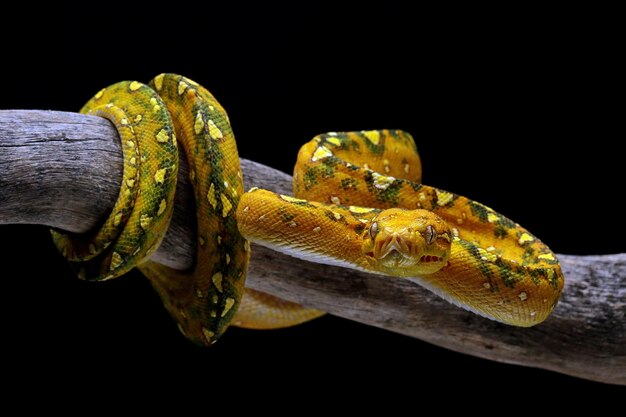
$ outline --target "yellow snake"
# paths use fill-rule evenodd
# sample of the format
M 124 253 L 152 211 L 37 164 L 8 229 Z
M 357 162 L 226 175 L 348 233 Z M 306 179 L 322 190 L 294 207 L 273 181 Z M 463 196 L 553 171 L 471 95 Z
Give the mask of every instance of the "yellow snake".
M 516 326 L 531 326 L 545 320 L 557 303 L 564 283 L 558 260 L 548 247 L 519 225 L 479 203 L 451 193 L 421 184 L 421 164 L 412 137 L 405 132 L 389 130 L 322 134 L 301 148 L 293 176 L 295 198 L 258 189 L 243 193 L 243 183 L 235 140 L 226 112 L 207 90 L 183 76 L 161 73 L 148 86 L 135 81 L 117 83 L 98 92 L 80 111 L 108 118 L 119 131 L 124 155 L 123 181 L 117 203 L 99 230 L 79 236 L 53 230 L 53 241 L 82 279 L 103 280 L 114 278 L 137 266 L 150 279 L 184 336 L 204 346 L 214 343 L 230 324 L 254 328 L 286 327 L 317 317 L 323 313 L 244 288 L 250 245 L 244 238 L 300 258 L 413 280 L 453 303 L 491 319 Z M 197 212 L 197 252 L 194 267 L 187 271 L 177 271 L 146 260 L 158 247 L 171 219 L 178 166 L 178 143 L 187 157 Z

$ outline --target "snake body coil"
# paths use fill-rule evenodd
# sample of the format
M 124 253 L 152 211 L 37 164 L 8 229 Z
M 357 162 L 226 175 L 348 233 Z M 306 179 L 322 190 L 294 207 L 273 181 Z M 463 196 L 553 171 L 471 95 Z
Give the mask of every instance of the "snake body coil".
M 548 247 L 519 225 L 479 203 L 458 195 L 421 184 L 421 165 L 412 137 L 401 131 L 374 131 L 320 135 L 301 148 L 294 174 L 294 197 L 278 195 L 261 189 L 245 193 L 235 140 L 226 112 L 207 90 L 185 77 L 163 73 L 152 80 L 149 86 L 134 81 L 115 84 L 98 92 L 80 111 L 108 118 L 119 131 L 124 155 L 123 184 L 112 212 L 97 231 L 79 236 L 53 231 L 54 242 L 82 279 L 104 280 L 116 277 L 136 266 L 149 278 L 184 335 L 192 341 L 208 346 L 216 341 L 230 323 L 246 327 L 273 328 L 297 324 L 324 314 L 250 289 L 243 292 L 250 247 L 247 239 L 301 258 L 414 280 L 448 300 L 485 317 L 518 326 L 531 326 L 544 320 L 556 305 L 564 283 L 558 261 Z M 178 143 L 187 157 L 197 213 L 197 252 L 195 264 L 189 271 L 176 271 L 147 260 L 161 242 L 171 219 L 178 168 Z

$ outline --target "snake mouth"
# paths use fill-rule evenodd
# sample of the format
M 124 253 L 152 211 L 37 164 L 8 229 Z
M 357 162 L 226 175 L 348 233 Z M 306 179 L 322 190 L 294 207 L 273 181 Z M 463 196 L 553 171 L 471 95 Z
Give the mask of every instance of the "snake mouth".
M 443 258 L 435 255 L 423 255 L 420 259 L 420 263 L 435 263 L 442 262 L 443 260 Z

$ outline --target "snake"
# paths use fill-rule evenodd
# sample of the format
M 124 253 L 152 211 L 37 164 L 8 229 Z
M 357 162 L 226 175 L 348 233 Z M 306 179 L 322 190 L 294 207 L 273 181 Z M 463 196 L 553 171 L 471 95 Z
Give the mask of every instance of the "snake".
M 304 260 L 339 266 L 414 282 L 456 305 L 484 317 L 509 325 L 528 327 L 543 322 L 556 306 L 565 283 L 556 255 L 534 235 L 516 223 L 477 201 L 421 183 L 421 161 L 412 135 L 400 130 L 377 130 L 328 133 L 316 136 L 299 150 L 293 176 L 293 197 L 254 187 L 246 193 L 234 134 L 226 111 L 208 90 L 184 76 L 162 73 L 146 84 L 135 81 L 122 81 L 98 91 L 79 112 L 108 119 L 117 130 L 122 148 L 123 170 L 119 195 L 110 213 L 96 229 L 81 235 L 52 229 L 53 242 L 80 279 L 102 281 L 116 278 L 137 267 L 149 280 L 184 336 L 200 345 L 213 345 L 230 325 L 248 328 L 269 329 L 297 325 L 325 314 L 244 286 L 252 242 Z M 196 251 L 193 266 L 182 272 L 149 260 L 162 241 L 173 214 L 180 152 L 186 156 L 196 209 Z

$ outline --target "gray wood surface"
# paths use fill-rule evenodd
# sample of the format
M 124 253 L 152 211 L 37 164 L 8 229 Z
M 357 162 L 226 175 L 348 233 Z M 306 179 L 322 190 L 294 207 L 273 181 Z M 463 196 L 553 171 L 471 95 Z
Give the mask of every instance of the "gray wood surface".
M 418 338 L 449 349 L 497 361 L 542 368 L 597 381 L 626 385 L 626 254 L 595 256 L 559 255 L 566 279 L 566 285 L 560 302 L 554 312 L 544 323 L 529 329 L 510 327 L 477 316 L 451 305 L 418 286 L 404 280 L 373 275 L 341 268 L 309 263 L 254 245 L 247 283 L 250 287 L 343 317 Z M 65 112 L 10 110 L 0 112 L 0 224 L 40 224 L 75 232 L 86 232 L 105 217 L 116 199 L 122 171 L 121 151 L 115 130 L 109 122 L 100 118 Z M 181 269 L 191 265 L 195 244 L 193 227 L 192 194 L 186 179 L 186 164 L 182 160 L 176 207 L 172 224 L 161 247 L 153 256 L 153 260 Z M 290 194 L 291 176 L 251 161 L 241 160 L 247 187 L 255 186 Z

